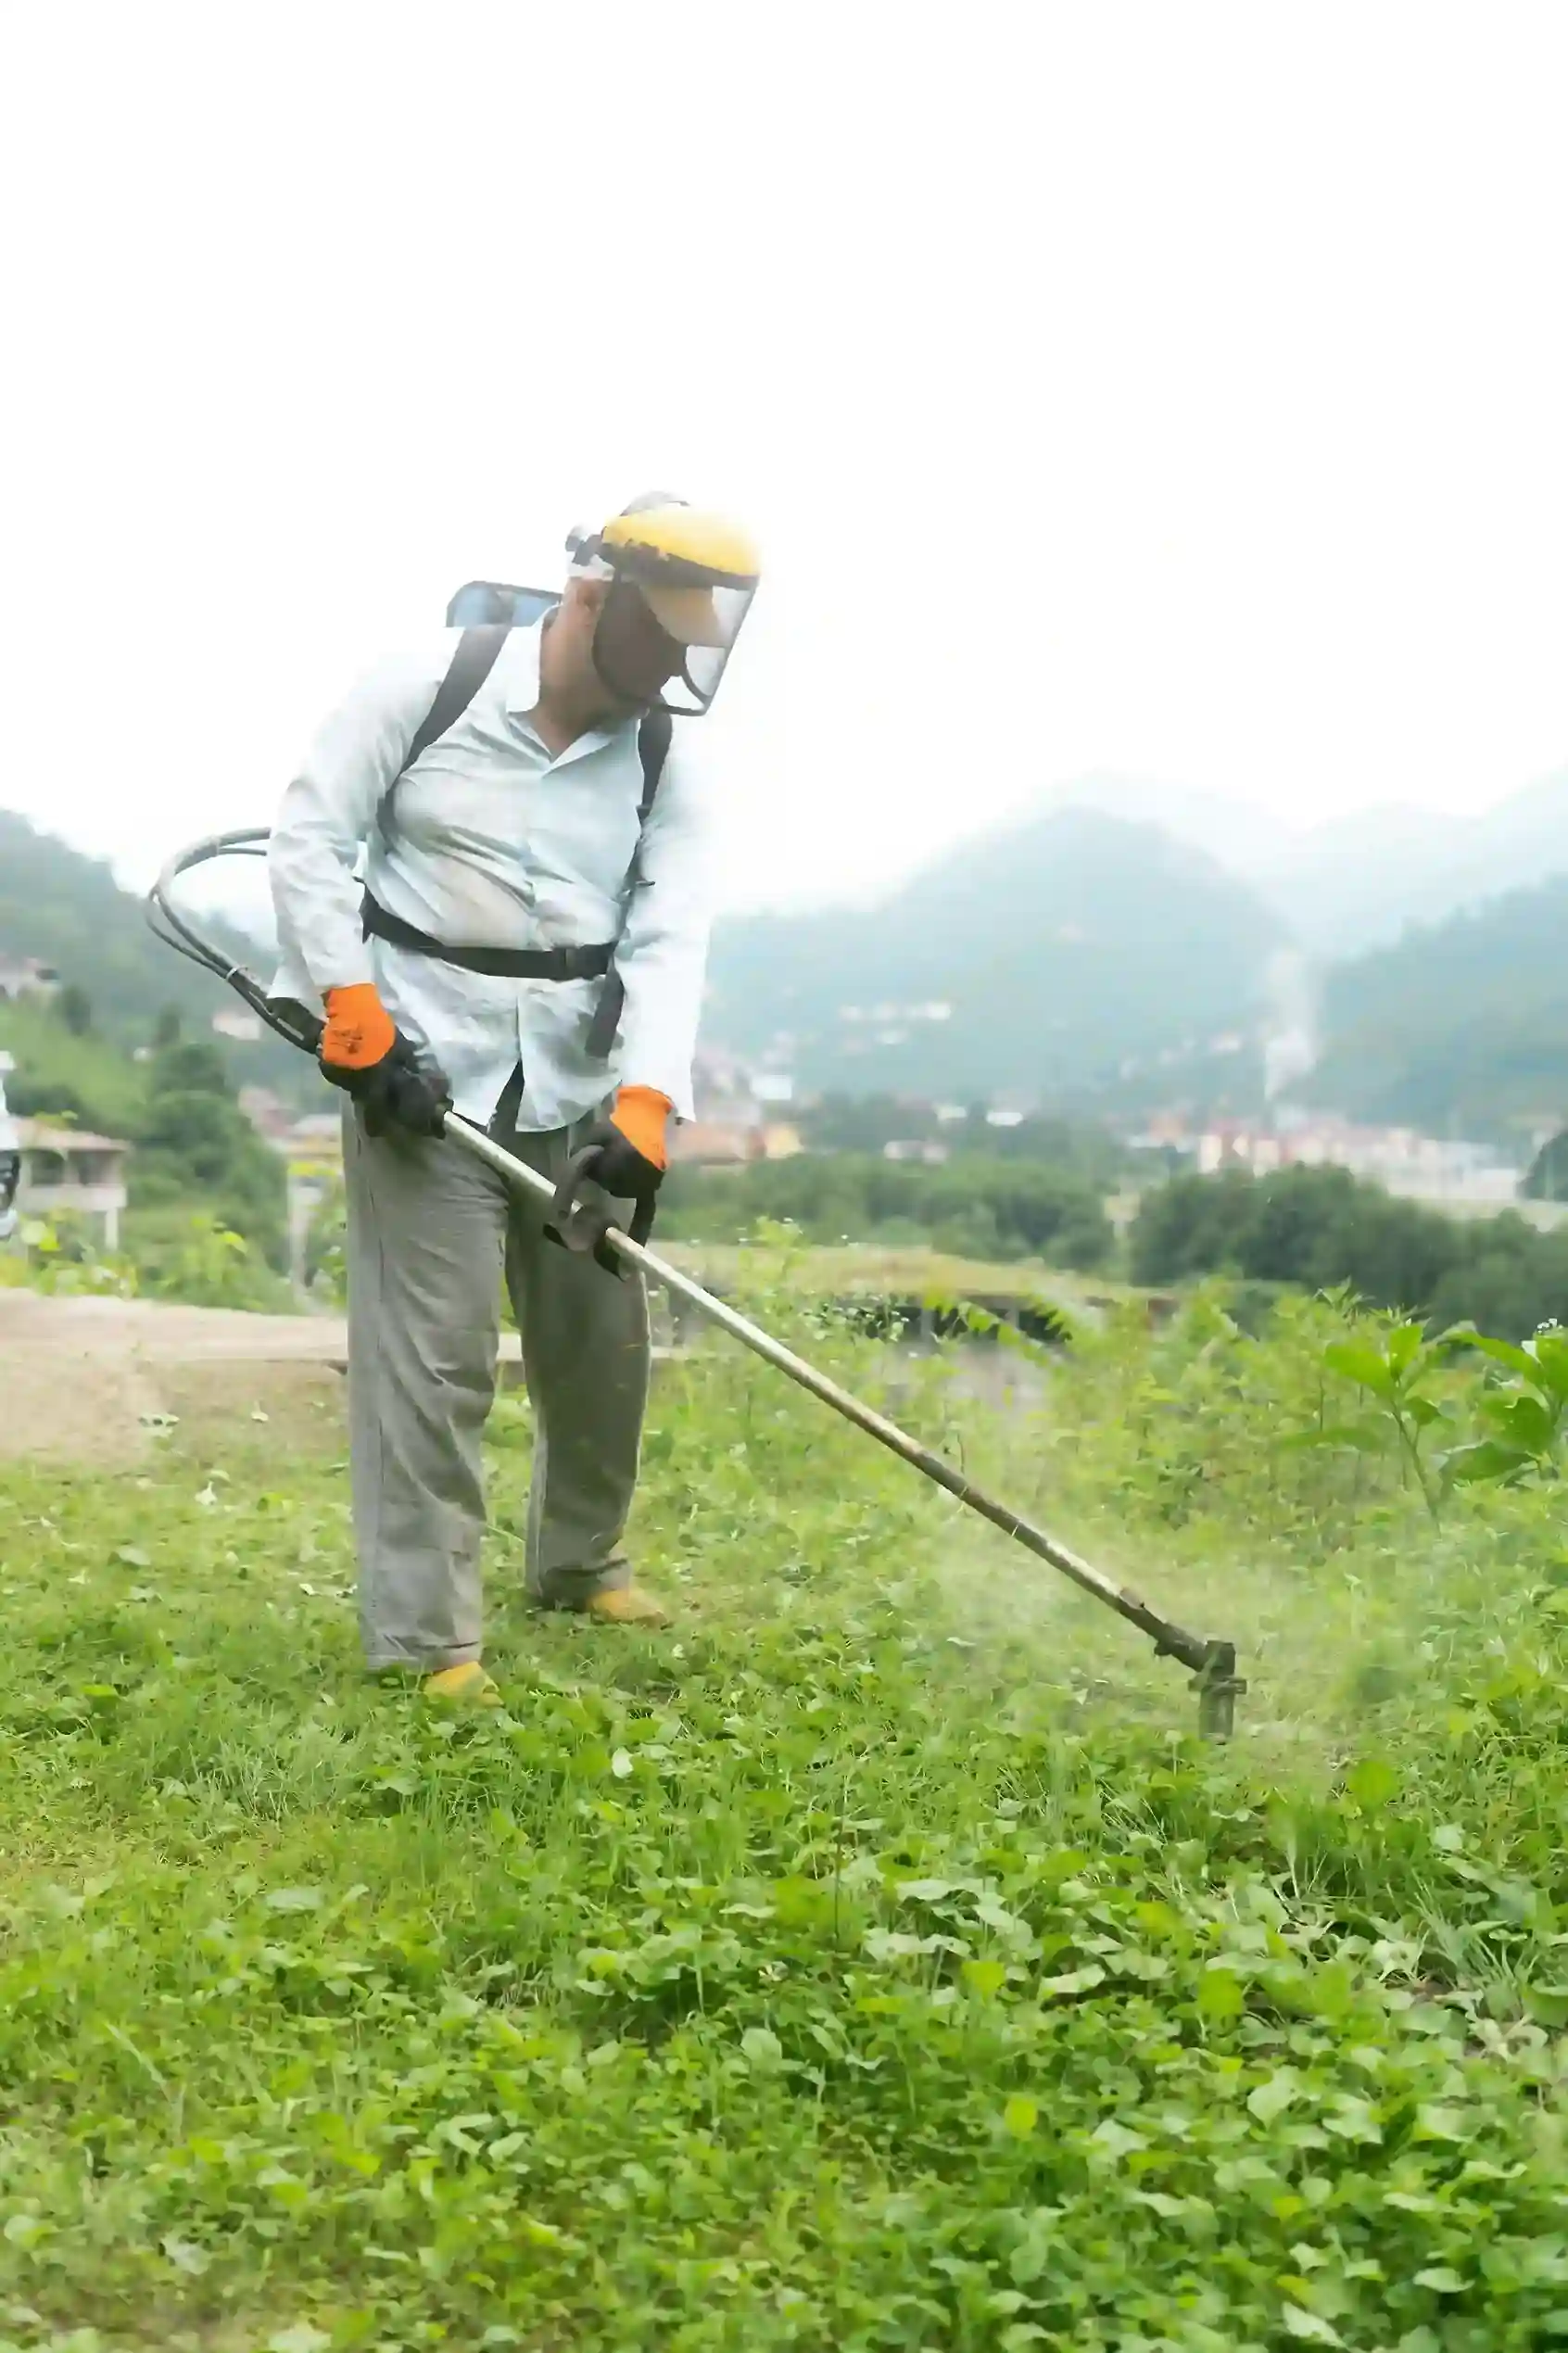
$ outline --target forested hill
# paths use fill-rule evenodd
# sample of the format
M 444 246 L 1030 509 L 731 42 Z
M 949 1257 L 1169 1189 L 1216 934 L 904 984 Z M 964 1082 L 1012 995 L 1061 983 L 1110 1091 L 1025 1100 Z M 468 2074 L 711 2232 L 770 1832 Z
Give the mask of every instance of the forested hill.
M 1120 1082 L 1124 1065 L 1201 1052 L 1218 1034 L 1242 1030 L 1260 1010 L 1269 957 L 1284 930 L 1258 896 L 1208 856 L 1153 827 L 1069 808 L 958 847 L 874 909 L 735 919 L 717 927 L 711 967 L 708 1033 L 728 1047 L 759 1056 L 778 1055 L 804 1086 L 973 1096 L 1012 1089 L 1063 1103 L 1100 1098 Z
M 118 1044 L 133 1046 L 148 1042 L 164 1009 L 177 1010 L 187 1033 L 209 1035 L 212 1014 L 235 1006 L 225 987 L 159 942 L 147 926 L 142 896 L 121 889 L 107 863 L 86 855 L 13 812 L 0 810 L 0 958 L 33 959 L 58 971 L 62 982 L 83 994 L 92 1028 Z M 282 1043 L 265 1035 L 257 1044 L 217 1041 L 235 1079 L 293 1087 L 300 1057 Z
M 800 1090 L 976 1101 L 1009 1096 L 1070 1111 L 1135 1117 L 1161 1104 L 1250 1111 L 1261 1099 L 1260 1043 L 1270 1025 L 1270 962 L 1291 939 L 1282 916 L 1210 855 L 1146 823 L 1069 806 L 958 846 L 873 909 L 723 920 L 714 934 L 704 1041 L 791 1070 Z M 1568 874 L 1407 931 L 1399 942 L 1322 969 L 1319 983 L 1320 1062 L 1294 1090 L 1298 1099 L 1363 1120 L 1517 1143 L 1527 1127 L 1568 1115 Z M 209 1036 L 212 1014 L 234 1006 L 226 991 L 153 937 L 139 895 L 120 890 L 107 866 L 0 810 L 0 956 L 32 957 L 57 969 L 97 1034 L 127 1049 L 149 1043 L 166 1008 L 179 1012 L 186 1036 Z M 218 1042 L 233 1079 L 309 1093 L 309 1069 L 279 1041 Z
M 217 985 L 155 940 L 146 924 L 141 899 L 120 887 L 108 864 L 84 854 L 11 812 L 0 810 L 0 955 L 34 959 L 57 970 L 63 980 L 87 992 L 97 1024 L 111 1034 L 141 1037 L 164 1007 L 171 1006 L 203 1024 L 221 1001 Z
M 1568 1113 L 1568 876 L 1557 876 L 1535 888 L 1514 891 L 1405 935 L 1397 944 L 1330 969 L 1323 988 L 1322 1018 L 1326 1045 L 1322 1059 L 1298 1092 L 1353 1118 L 1407 1124 L 1431 1133 L 1501 1137 L 1519 1124 Z
M 1260 1042 L 1270 1027 L 1271 957 L 1292 938 L 1280 914 L 1208 855 L 1149 825 L 1070 806 L 961 849 L 872 911 L 752 919 L 721 927 L 714 948 L 709 1035 L 755 1054 L 773 1054 L 808 1088 L 972 1098 L 1011 1091 L 1051 1107 L 1130 1115 L 1161 1105 L 1255 1111 L 1262 1105 Z M 1317 1065 L 1290 1089 L 1294 1100 L 1363 1120 L 1525 1148 L 1531 1128 L 1568 1120 L 1568 873 L 1406 930 L 1397 943 L 1316 968 Z

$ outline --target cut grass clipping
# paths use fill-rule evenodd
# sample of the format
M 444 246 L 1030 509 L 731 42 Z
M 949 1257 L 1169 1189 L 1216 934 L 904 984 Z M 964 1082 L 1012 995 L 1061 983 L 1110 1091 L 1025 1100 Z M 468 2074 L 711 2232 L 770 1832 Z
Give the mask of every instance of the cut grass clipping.
M 11 1466 L 3 1477 L 5 1938 L 0 1949 L 0 2347 L 272 2353 L 427 2347 L 728 2348 L 1264 2353 L 1293 2344 L 1438 2353 L 1568 2344 L 1564 2127 L 1564 1551 L 1551 1459 L 1503 1484 L 1461 1486 L 1400 1438 L 1326 1439 L 1372 1406 L 1333 1350 L 1389 1345 L 1342 1305 L 1288 1303 L 1256 1340 L 1202 1298 L 1171 1329 L 1087 1337 L 1011 1419 L 962 1403 L 937 1364 L 914 1366 L 774 1295 L 754 1311 L 1109 1567 L 1242 1638 L 1251 1691 L 1232 1749 L 1199 1747 L 1185 1684 L 1128 1631 L 742 1353 L 722 1343 L 659 1373 L 635 1550 L 679 1620 L 658 1638 L 531 1619 L 515 1604 L 529 1436 L 526 1408 L 503 1399 L 492 1428 L 489 1654 L 508 1706 L 484 1720 L 440 1714 L 360 1676 L 336 1402 L 319 1407 L 314 1449 L 249 1419 L 167 1433 L 146 1469 L 112 1477 Z M 1457 1360 L 1428 1381 L 1448 1446 L 1481 1441 L 1509 1368 Z

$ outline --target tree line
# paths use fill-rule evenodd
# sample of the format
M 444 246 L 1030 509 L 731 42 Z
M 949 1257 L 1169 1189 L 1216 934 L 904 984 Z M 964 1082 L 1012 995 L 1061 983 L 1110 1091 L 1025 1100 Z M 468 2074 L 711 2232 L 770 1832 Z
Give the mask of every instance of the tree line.
M 1130 1232 L 1130 1271 L 1134 1283 L 1162 1287 L 1206 1275 L 1225 1274 L 1246 1282 L 1323 1290 L 1348 1284 L 1370 1304 L 1423 1315 L 1439 1326 L 1469 1320 L 1490 1334 L 1521 1340 L 1547 1321 L 1568 1323 L 1568 1231 L 1541 1233 L 1514 1211 L 1484 1218 L 1458 1218 L 1394 1195 L 1341 1169 L 1297 1167 L 1259 1177 L 1243 1171 L 1178 1176 L 1145 1195 Z
M 699 1170 L 675 1164 L 661 1195 L 660 1229 L 673 1238 L 709 1242 L 734 1240 L 762 1219 L 790 1221 L 813 1243 L 829 1246 L 850 1241 L 893 1246 L 926 1245 L 973 1260 L 997 1262 L 1039 1258 L 1063 1267 L 1086 1270 L 1103 1266 L 1115 1246 L 1099 1184 L 1070 1166 L 962 1154 L 939 1166 L 863 1153 L 809 1153 L 724 1170 Z

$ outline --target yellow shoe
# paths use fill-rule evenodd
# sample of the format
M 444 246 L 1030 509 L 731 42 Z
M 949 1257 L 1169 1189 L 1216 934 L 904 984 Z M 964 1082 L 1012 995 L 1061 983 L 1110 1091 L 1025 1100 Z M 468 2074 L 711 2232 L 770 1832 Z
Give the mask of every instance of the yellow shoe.
M 455 1704 L 489 1707 L 502 1704 L 502 1695 L 499 1687 L 479 1663 L 470 1662 L 431 1674 L 423 1680 L 422 1690 L 426 1698 Z
M 602 1622 L 621 1625 L 664 1626 L 671 1623 L 668 1613 L 651 1594 L 633 1583 L 624 1587 L 602 1589 L 591 1595 L 584 1606 L 587 1613 Z

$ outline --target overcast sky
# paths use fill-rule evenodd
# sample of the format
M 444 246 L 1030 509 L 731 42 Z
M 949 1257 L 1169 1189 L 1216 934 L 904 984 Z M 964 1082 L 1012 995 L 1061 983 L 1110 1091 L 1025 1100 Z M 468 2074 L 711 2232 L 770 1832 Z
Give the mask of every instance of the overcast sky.
M 565 530 L 652 485 L 733 508 L 763 541 L 767 576 L 714 714 L 687 727 L 723 813 L 725 895 L 735 905 L 867 893 L 962 834 L 1092 770 L 1237 795 L 1296 824 L 1387 799 L 1475 810 L 1568 762 L 1568 9 L 1498 0 L 907 6 L 397 1 L 131 7 L 87 4 L 6 16 L 0 179 L 7 246 L 0 609 L 8 655 L 1 797 L 141 879 L 187 836 L 268 819 L 316 719 L 380 649 L 436 627 L 462 578 L 558 579 Z

